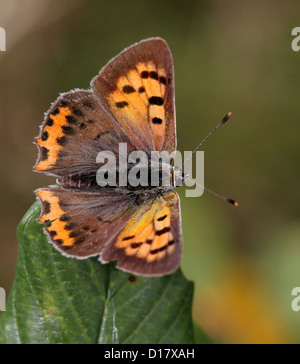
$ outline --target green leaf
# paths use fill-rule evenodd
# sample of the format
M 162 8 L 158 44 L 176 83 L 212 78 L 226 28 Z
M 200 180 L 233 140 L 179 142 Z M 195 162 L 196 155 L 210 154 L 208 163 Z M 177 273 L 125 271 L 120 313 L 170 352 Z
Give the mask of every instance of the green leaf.
M 212 339 L 208 336 L 207 335 L 197 324 L 194 324 L 194 338 L 195 344 L 213 344 L 213 343 Z
M 159 278 L 145 278 L 137 277 L 133 282 L 129 274 L 116 270 L 114 264 L 103 265 L 95 258 L 79 260 L 64 257 L 49 244 L 40 224 L 35 221 L 40 213 L 39 203 L 35 203 L 25 215 L 18 228 L 19 252 L 15 278 L 7 305 L 7 310 L 0 318 L 0 343 L 169 343 L 194 343 L 191 311 L 193 292 L 193 284 L 185 279 L 180 270 L 172 275 Z

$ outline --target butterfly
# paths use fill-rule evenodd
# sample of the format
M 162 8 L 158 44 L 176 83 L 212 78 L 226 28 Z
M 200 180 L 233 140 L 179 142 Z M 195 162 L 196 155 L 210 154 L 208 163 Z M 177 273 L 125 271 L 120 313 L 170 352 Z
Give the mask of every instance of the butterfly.
M 165 41 L 160 38 L 150 38 L 130 46 L 109 62 L 91 82 L 91 89 L 85 90 L 77 89 L 60 95 L 50 108 L 40 128 L 40 134 L 35 140 L 39 151 L 34 170 L 57 177 L 57 185 L 39 189 L 35 191 L 43 209 L 38 221 L 43 227 L 51 243 L 65 256 L 83 259 L 93 256 L 99 256 L 99 260 L 104 263 L 115 261 L 118 269 L 137 275 L 148 276 L 162 276 L 174 272 L 180 265 L 182 253 L 182 235 L 180 205 L 179 197 L 173 188 L 130 188 L 126 186 L 113 188 L 98 186 L 95 176 L 99 167 L 96 161 L 99 151 L 109 151 L 118 156 L 119 143 L 127 143 L 128 153 L 139 150 L 149 155 L 152 151 L 167 151 L 171 153 L 176 150 L 176 133 L 174 87 L 174 72 L 171 52 Z

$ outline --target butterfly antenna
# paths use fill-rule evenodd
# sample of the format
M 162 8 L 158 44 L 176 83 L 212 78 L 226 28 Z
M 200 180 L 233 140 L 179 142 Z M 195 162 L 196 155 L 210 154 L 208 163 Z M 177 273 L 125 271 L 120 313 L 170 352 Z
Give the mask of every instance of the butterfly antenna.
M 229 120 L 232 114 L 230 111 L 215 128 L 204 138 L 201 142 L 193 151 L 186 159 L 185 162 L 187 162 L 192 156 L 206 141 L 209 137 L 223 125 Z
M 209 137 L 223 125 L 229 120 L 232 114 L 230 111 L 215 128 L 209 133 L 193 151 L 187 158 L 186 157 L 185 164 L 192 156 L 206 141 Z M 195 181 L 194 180 L 195 183 L 206 191 L 217 197 L 222 199 L 227 202 L 237 207 L 239 206 L 239 203 L 235 200 L 228 198 L 217 193 L 201 185 Z M 188 179 L 189 179 L 192 177 L 190 176 Z
M 202 188 L 206 191 L 212 194 L 217 197 L 222 199 L 227 202 L 235 206 L 236 207 L 240 206 L 239 205 L 239 203 L 235 200 L 228 198 L 217 193 L 205 187 L 198 183 L 199 182 L 194 181 L 196 185 L 197 185 Z M 192 177 L 187 178 L 189 179 Z

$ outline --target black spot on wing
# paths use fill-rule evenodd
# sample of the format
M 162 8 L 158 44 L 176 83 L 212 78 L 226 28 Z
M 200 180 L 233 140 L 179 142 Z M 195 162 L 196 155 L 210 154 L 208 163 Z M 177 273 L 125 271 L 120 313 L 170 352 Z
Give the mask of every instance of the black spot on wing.
M 123 108 L 129 105 L 126 101 L 121 101 L 123 102 L 118 102 L 116 103 L 116 107 L 121 108 Z
M 70 220 L 70 217 L 66 214 L 62 215 L 59 219 L 60 221 L 65 222 Z
M 65 146 L 66 142 L 67 142 L 67 138 L 65 136 L 61 136 L 63 137 L 60 137 L 56 139 L 57 143 L 61 146 Z
M 43 206 L 43 213 L 45 214 L 49 214 L 51 210 L 51 206 L 49 202 L 45 200 L 45 201 L 42 202 Z
M 162 120 L 161 118 L 155 117 L 152 119 L 153 124 L 156 124 L 161 125 L 163 121 Z
M 41 147 L 40 150 L 40 157 L 41 161 L 44 161 L 48 159 L 49 150 L 45 147 Z
M 74 129 L 71 127 L 67 125 L 63 125 L 62 128 L 62 129 L 64 133 L 64 134 L 68 135 L 72 135 L 76 133 Z
M 168 215 L 163 215 L 165 216 L 161 216 L 161 217 L 157 219 L 157 221 L 161 221 L 165 220 L 165 217 L 166 219 Z
M 133 243 L 131 244 L 131 248 L 135 249 L 139 247 L 144 243 L 141 242 L 139 243 Z
M 74 238 L 80 235 L 82 232 L 81 230 L 76 230 L 78 231 L 71 231 L 69 235 L 70 238 Z
M 84 117 L 84 115 L 80 109 L 81 108 L 75 107 L 72 108 L 72 113 L 77 116 L 80 117 Z
M 84 236 L 82 236 L 78 238 L 75 240 L 75 243 L 76 245 L 81 243 L 85 241 L 86 237 Z
M 150 78 L 155 79 L 153 80 L 158 80 L 158 73 L 155 71 L 151 71 L 150 74 Z
M 149 101 L 150 105 L 155 105 L 162 106 L 164 102 L 163 98 L 157 96 L 153 96 L 149 98 Z
M 135 236 L 136 235 L 131 235 L 133 236 L 128 236 L 123 238 L 123 241 L 125 241 L 133 239 Z
M 162 76 L 159 78 L 159 82 L 165 85 L 166 85 L 167 82 L 166 77 Z
M 62 107 L 66 107 L 70 104 L 65 100 L 61 100 L 59 103 L 59 106 Z
M 72 125 L 77 125 L 78 123 L 78 121 L 71 115 L 70 115 L 66 117 L 67 122 Z
M 41 139 L 42 141 L 46 141 L 48 139 L 49 135 L 49 134 L 47 131 L 43 131 L 42 136 L 41 134 Z
M 147 71 L 142 71 L 141 73 L 141 77 L 144 79 L 148 78 L 149 76 L 149 72 Z
M 150 251 L 150 254 L 156 254 L 167 249 L 168 247 L 173 245 L 175 244 L 175 240 L 170 241 L 168 244 L 167 244 L 160 248 L 156 249 Z
M 166 233 L 170 232 L 171 228 L 170 230 L 170 227 L 165 227 L 164 229 L 156 231 L 156 235 L 159 236 L 160 236 Z
M 51 113 L 51 115 L 53 115 L 54 116 L 59 114 L 60 112 L 59 108 L 55 108 Z
M 123 92 L 127 94 L 130 94 L 135 92 L 135 90 L 132 86 L 128 85 L 125 85 L 123 88 Z
M 46 122 L 46 125 L 52 127 L 54 124 L 54 120 L 53 122 L 52 118 L 49 117 Z
M 68 230 L 69 231 L 74 229 L 77 225 L 77 223 L 72 222 L 68 223 L 65 227 L 65 230 Z
M 166 245 L 160 248 L 149 251 L 151 252 L 149 253 L 153 255 L 163 251 L 167 249 L 168 245 L 167 243 Z

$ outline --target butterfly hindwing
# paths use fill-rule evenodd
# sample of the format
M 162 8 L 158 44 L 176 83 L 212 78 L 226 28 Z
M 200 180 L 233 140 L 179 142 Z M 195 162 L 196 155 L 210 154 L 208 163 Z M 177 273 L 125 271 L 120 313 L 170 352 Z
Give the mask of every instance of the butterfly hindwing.
M 126 49 L 106 65 L 92 82 L 92 87 L 104 108 L 109 111 L 121 126 L 126 134 L 138 150 L 149 152 L 153 150 L 166 150 L 172 153 L 176 148 L 174 85 L 174 77 L 172 55 L 165 41 L 159 38 L 152 38 L 140 42 Z
M 170 273 L 176 270 L 180 264 L 182 252 L 182 237 L 180 217 L 180 205 L 179 198 L 176 192 L 171 191 L 164 195 L 157 196 L 149 202 L 145 209 L 145 205 L 132 216 L 126 226 L 118 236 L 116 240 L 105 247 L 100 258 L 102 262 L 108 262 L 113 260 L 117 260 L 117 268 L 139 275 L 150 276 L 159 276 Z
M 91 256 L 100 254 L 104 246 L 115 238 L 125 226 L 132 215 L 138 208 L 135 204 L 135 196 L 125 192 L 121 197 L 119 193 L 104 191 L 87 191 L 68 189 L 61 187 L 53 186 L 51 187 L 37 190 L 36 193 L 41 203 L 42 208 L 42 212 L 38 221 L 44 225 L 44 230 L 48 234 L 49 238 L 56 248 L 67 255 L 79 258 L 85 258 Z
M 182 245 L 179 199 L 177 193 L 172 191 L 163 196 L 150 197 L 140 205 L 136 204 L 136 194 L 124 193 L 121 199 L 119 193 L 111 192 L 90 192 L 66 189 L 62 187 L 53 186 L 48 188 L 36 190 L 36 193 L 42 205 L 42 212 L 38 221 L 44 225 L 44 229 L 53 245 L 64 254 L 71 257 L 84 258 L 100 254 L 100 260 L 105 263 L 116 260 L 118 268 L 135 274 L 147 276 L 160 276 L 172 272 L 178 268 L 181 259 Z

